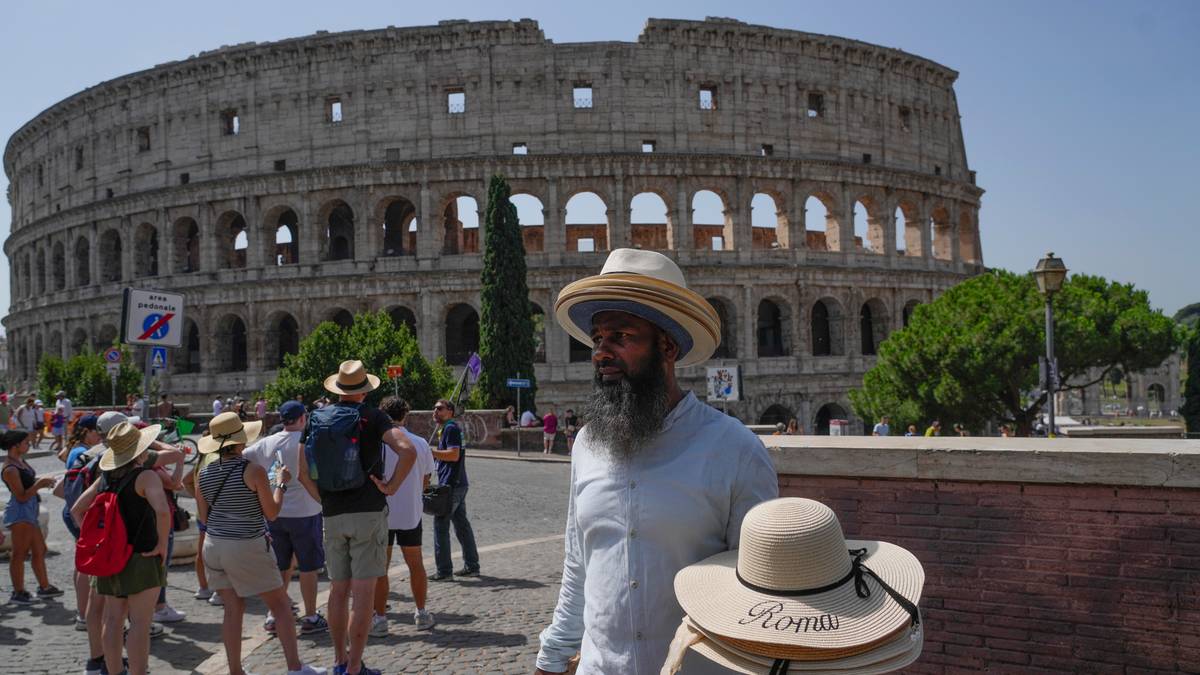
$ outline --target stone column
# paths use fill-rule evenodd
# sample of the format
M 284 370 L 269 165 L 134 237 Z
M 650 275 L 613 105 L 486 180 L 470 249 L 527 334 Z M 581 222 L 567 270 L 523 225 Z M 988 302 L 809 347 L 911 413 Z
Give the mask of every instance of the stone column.
M 166 209 L 160 208 L 156 213 L 158 243 L 157 260 L 159 276 L 167 276 L 174 273 L 170 266 L 171 260 L 172 239 Z
M 350 207 L 354 210 L 354 252 L 353 259 L 357 261 L 367 261 L 376 257 L 381 247 L 376 241 L 378 234 L 381 230 L 379 223 L 375 223 L 373 211 L 371 207 L 372 195 L 369 189 L 365 188 L 356 195 L 352 194 L 348 197 L 353 200 L 352 204 L 358 205 Z
M 875 219 L 883 229 L 882 237 L 883 249 L 882 254 L 893 259 L 897 254 L 897 246 L 895 212 L 894 209 L 886 209 L 882 217 Z
M 933 244 L 930 202 L 928 195 L 923 195 L 919 217 L 920 243 L 920 256 L 927 260 L 932 259 L 932 248 Z
M 753 302 L 753 289 L 751 285 L 743 285 L 742 290 L 742 303 L 741 320 L 742 328 L 739 332 L 740 336 L 738 347 L 739 359 L 743 362 L 758 358 L 757 347 L 757 307 Z
M 611 193 L 613 204 L 608 204 L 608 251 L 631 246 L 631 240 L 629 223 L 630 215 L 630 208 L 625 198 L 624 179 L 622 175 L 618 173 L 612 180 L 613 186 Z
M 266 253 L 264 239 L 269 237 L 262 223 L 262 213 L 259 198 L 246 198 L 243 204 L 243 219 L 245 223 L 245 233 L 247 238 L 246 267 L 252 269 L 256 269 L 266 266 Z
M 210 273 L 220 269 L 219 258 L 219 238 L 216 229 L 216 218 L 211 203 L 202 203 L 197 210 L 197 222 L 200 239 L 200 269 Z
M 732 227 L 733 233 L 732 248 L 737 251 L 751 251 L 753 244 L 751 205 L 752 194 L 745 174 L 737 178 L 733 196 L 732 194 L 733 205 L 727 205 L 732 211 Z
M 689 250 L 693 249 L 694 241 L 694 234 L 692 222 L 692 214 L 688 197 L 688 193 L 686 180 L 681 177 L 677 179 L 676 194 L 676 205 L 675 212 L 671 219 L 670 248 L 677 251 Z
M 440 240 L 439 231 L 442 227 L 440 215 L 433 212 L 432 195 L 428 182 L 421 182 L 418 201 L 416 205 L 419 223 L 417 237 L 417 259 L 429 259 L 438 257 L 440 251 L 439 246 Z
M 91 285 L 96 285 L 101 283 L 100 275 L 101 269 L 100 265 L 99 236 L 95 223 L 94 223 L 88 234 L 89 261 L 89 279 Z
M 566 251 L 566 238 L 564 212 L 559 203 L 558 186 L 558 180 L 554 178 L 547 179 L 546 202 L 543 206 L 544 236 L 543 252 L 551 254 L 551 261 Z
M 841 213 L 839 214 L 837 227 L 838 243 L 836 250 L 843 252 L 856 252 L 854 225 L 854 202 L 848 190 L 844 188 L 841 192 Z M 827 224 L 827 238 L 830 228 Z M 831 244 L 831 250 L 835 250 Z
M 316 207 L 310 194 L 300 194 L 300 210 L 297 215 L 299 220 L 297 230 L 299 262 L 303 264 L 314 265 L 320 263 L 321 251 L 321 239 L 323 235 L 323 228 L 316 223 Z

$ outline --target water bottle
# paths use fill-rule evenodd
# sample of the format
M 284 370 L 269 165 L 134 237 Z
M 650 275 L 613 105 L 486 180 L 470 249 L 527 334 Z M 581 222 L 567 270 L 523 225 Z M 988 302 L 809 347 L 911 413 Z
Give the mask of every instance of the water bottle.
M 362 472 L 359 460 L 359 455 L 357 439 L 351 439 L 351 443 L 347 445 L 343 458 L 343 479 L 348 482 L 355 476 Z

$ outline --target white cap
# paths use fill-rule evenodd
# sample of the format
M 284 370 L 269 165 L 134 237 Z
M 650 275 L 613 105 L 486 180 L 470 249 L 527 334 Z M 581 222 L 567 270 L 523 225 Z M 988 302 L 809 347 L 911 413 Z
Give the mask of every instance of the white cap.
M 120 412 L 114 411 L 108 411 L 99 416 L 97 423 L 100 432 L 105 435 L 114 427 L 123 422 L 127 422 L 135 425 L 140 422 L 140 418 L 136 416 L 128 416 Z

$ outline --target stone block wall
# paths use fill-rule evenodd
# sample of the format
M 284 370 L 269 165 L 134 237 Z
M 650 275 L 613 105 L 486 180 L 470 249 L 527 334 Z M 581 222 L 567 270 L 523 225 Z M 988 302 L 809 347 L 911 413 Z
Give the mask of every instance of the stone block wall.
M 927 580 L 920 604 L 926 626 L 926 644 L 921 658 L 906 673 L 992 672 L 1035 673 L 1068 672 L 1108 673 L 1195 672 L 1200 660 L 1200 475 L 1194 471 L 1200 443 L 1184 441 L 1047 441 L 1021 438 L 1002 445 L 990 439 L 938 439 L 933 443 L 911 439 L 820 439 L 767 437 L 767 444 L 795 446 L 777 448 L 782 496 L 801 496 L 824 502 L 836 511 L 848 538 L 883 539 L 908 548 L 923 562 Z M 841 460 L 829 461 L 830 452 L 840 452 Z

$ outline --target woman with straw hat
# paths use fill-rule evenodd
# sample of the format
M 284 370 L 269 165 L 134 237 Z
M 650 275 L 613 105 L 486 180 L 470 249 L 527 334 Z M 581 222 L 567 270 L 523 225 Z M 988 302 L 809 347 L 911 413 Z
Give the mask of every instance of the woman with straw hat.
M 147 671 L 151 623 L 159 588 L 165 583 L 168 531 L 171 525 L 171 515 L 160 477 L 140 460 L 157 436 L 161 428 L 155 424 L 140 430 L 126 421 L 112 427 L 106 438 L 107 448 L 99 461 L 100 477 L 89 486 L 72 507 L 71 514 L 76 523 L 81 524 L 85 513 L 100 492 L 115 492 L 120 515 L 124 523 L 132 553 L 124 568 L 115 575 L 93 578 L 92 585 L 104 599 L 101 635 L 104 663 L 110 673 L 122 673 L 122 641 L 128 653 L 130 673 L 141 675 Z M 128 636 L 124 634 L 126 616 L 129 621 Z
M 222 636 L 231 675 L 244 675 L 240 660 L 245 597 L 259 596 L 275 617 L 288 617 L 291 613 L 290 602 L 286 594 L 267 535 L 265 519 L 274 520 L 279 514 L 291 475 L 286 466 L 281 467 L 276 477 L 277 484 L 270 486 L 265 468 L 243 458 L 242 450 L 259 436 L 263 421 L 243 422 L 236 412 L 231 411 L 215 416 L 209 426 L 210 435 L 199 440 L 199 453 L 206 455 L 216 454 L 216 459 L 200 470 L 196 495 L 199 519 L 207 526 L 203 554 L 209 586 L 220 594 L 224 608 Z M 301 663 L 298 652 L 295 624 L 289 620 L 276 621 L 276 634 L 284 651 L 290 675 L 318 675 L 326 672 Z

